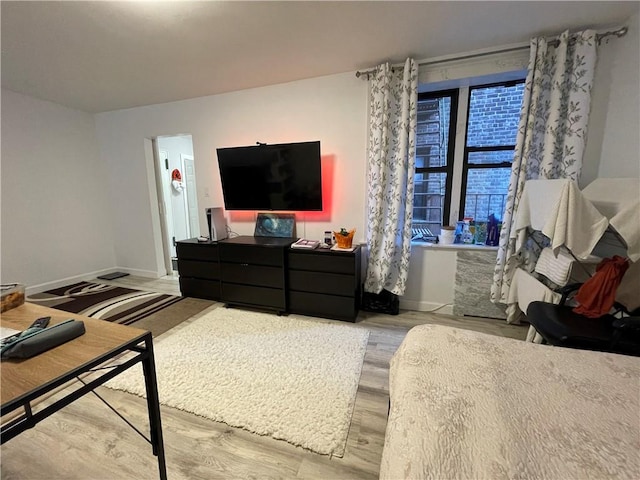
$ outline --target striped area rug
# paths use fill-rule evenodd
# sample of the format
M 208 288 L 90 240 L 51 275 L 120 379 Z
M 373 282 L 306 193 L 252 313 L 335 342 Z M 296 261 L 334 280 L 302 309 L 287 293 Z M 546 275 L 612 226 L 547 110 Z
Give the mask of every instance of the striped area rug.
M 183 297 L 154 292 L 142 291 L 104 284 L 87 282 L 81 282 L 28 296 L 27 301 L 41 305 L 69 312 L 104 320 L 128 325 L 163 309 L 182 300 Z

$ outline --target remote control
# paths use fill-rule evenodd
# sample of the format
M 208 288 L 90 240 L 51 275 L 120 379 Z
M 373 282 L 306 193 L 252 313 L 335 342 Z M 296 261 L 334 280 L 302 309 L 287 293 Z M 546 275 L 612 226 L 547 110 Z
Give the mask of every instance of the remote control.
M 9 337 L 3 339 L 1 343 L 2 346 L 12 343 L 18 339 L 42 329 L 46 328 L 50 321 L 52 317 L 42 317 L 35 320 L 28 328 L 23 331 Z
M 41 317 L 36 320 L 32 323 L 28 329 L 32 329 L 36 328 L 43 329 L 47 327 L 51 319 L 51 317 Z
M 35 333 L 46 328 L 50 321 L 51 317 L 42 317 L 35 320 L 27 329 L 20 333 L 19 338 L 23 338 L 24 337 Z

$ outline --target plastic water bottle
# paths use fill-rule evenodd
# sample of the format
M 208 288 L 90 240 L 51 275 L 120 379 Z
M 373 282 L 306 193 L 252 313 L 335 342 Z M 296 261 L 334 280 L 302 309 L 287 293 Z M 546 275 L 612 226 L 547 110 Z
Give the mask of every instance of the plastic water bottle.
M 465 244 L 469 244 L 473 243 L 473 236 L 470 230 L 470 225 L 468 221 L 465 221 L 464 223 L 462 235 L 462 243 Z

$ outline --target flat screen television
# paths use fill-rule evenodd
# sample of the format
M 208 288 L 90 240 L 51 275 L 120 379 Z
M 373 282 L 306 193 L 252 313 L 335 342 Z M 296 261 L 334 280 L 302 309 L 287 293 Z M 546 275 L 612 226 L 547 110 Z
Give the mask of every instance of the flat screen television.
M 320 141 L 306 142 L 268 145 L 264 144 L 253 146 L 218 148 L 217 153 L 225 210 L 251 210 L 322 211 L 322 191 Z

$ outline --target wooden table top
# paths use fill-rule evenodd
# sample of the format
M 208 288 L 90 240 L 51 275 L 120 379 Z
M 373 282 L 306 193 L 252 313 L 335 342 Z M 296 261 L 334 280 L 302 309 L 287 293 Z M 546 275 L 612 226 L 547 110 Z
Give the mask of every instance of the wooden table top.
M 13 359 L 3 360 L 0 367 L 1 382 L 0 386 L 1 404 L 3 405 L 53 381 L 114 350 L 136 339 L 143 337 L 148 332 L 137 328 L 88 317 L 30 303 L 25 304 L 0 314 L 1 326 L 21 330 L 27 329 L 38 317 L 51 316 L 49 327 L 71 318 L 84 321 L 86 333 L 68 342 L 28 359 Z

